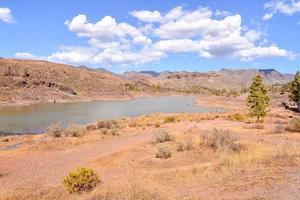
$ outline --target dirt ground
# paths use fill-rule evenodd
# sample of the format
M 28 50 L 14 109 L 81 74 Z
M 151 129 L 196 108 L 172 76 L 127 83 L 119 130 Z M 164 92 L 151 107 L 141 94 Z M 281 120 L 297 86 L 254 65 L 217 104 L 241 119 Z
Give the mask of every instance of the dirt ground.
M 245 111 L 244 103 L 245 97 L 232 98 L 220 97 L 202 97 L 197 103 L 203 105 L 226 107 L 228 111 L 221 113 L 152 114 L 131 119 L 117 119 L 119 125 L 114 134 L 112 130 L 94 129 L 89 130 L 79 137 L 67 137 L 51 138 L 47 134 L 19 136 L 0 137 L 0 199 L 130 199 L 156 199 L 243 200 L 300 200 L 300 132 L 288 132 L 283 128 L 288 126 L 291 120 L 299 115 L 280 107 L 280 100 L 276 99 L 272 101 L 270 113 L 262 124 L 254 123 L 250 118 L 234 117 L 237 113 L 242 115 Z M 69 171 L 81 166 L 91 167 L 100 175 L 102 182 L 93 192 L 79 196 L 67 194 L 62 184 L 63 178 Z M 204 138 L 212 134 L 215 130 L 229 132 L 241 149 L 236 153 L 230 153 L 213 149 L 203 144 Z M 156 154 L 160 145 L 166 145 L 172 154 L 170 158 L 166 159 L 157 158 Z M 156 142 L 158 135 L 167 132 L 174 139 L 164 142 Z M 121 191 L 123 198 L 111 197 L 102 198 L 101 194 L 108 191 L 113 194 Z M 184 147 L 180 150 L 180 145 Z

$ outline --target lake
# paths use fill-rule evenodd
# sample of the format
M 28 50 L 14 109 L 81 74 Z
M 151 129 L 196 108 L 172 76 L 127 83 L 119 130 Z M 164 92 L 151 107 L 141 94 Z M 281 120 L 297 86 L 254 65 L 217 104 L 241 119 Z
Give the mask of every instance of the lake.
M 195 105 L 195 97 L 187 96 L 168 96 L 164 97 L 144 97 L 126 101 L 103 101 L 83 102 L 67 103 L 47 104 L 43 104 L 15 107 L 8 107 L 0 108 L 0 133 L 37 133 L 42 131 L 51 124 L 57 122 L 61 122 L 63 126 L 67 126 L 69 124 L 86 124 L 95 122 L 100 120 L 113 119 L 124 117 L 133 117 L 153 113 L 170 113 L 193 112 L 207 112 L 222 111 L 224 109 L 204 107 Z

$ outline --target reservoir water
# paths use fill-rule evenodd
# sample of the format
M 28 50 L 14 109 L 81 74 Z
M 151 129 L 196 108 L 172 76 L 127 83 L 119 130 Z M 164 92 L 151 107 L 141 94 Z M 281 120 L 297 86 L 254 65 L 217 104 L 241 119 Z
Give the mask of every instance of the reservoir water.
M 223 111 L 219 108 L 213 108 L 198 106 L 195 103 L 195 97 L 187 96 L 168 96 L 164 97 L 144 97 L 126 101 L 104 101 L 82 102 L 68 103 L 46 104 L 31 105 L 27 106 L 7 107 L 0 108 L 0 133 L 39 133 L 52 123 L 61 122 L 63 126 L 67 126 L 69 124 L 86 124 L 95 122 L 100 120 L 113 119 L 124 117 L 133 117 L 153 113 L 170 113 L 193 112 L 193 113 L 200 112 L 206 112 Z

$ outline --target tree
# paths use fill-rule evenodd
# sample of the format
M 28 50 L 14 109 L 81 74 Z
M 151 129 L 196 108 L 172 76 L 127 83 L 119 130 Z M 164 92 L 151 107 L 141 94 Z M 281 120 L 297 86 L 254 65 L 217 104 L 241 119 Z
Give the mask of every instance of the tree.
M 249 109 L 249 113 L 251 117 L 256 117 L 257 119 L 257 121 L 259 121 L 266 116 L 268 107 L 269 105 L 270 98 L 269 97 L 267 87 L 264 85 L 262 76 L 261 75 L 257 75 L 253 80 L 253 81 L 249 89 L 250 93 L 247 99 L 247 105 Z
M 297 106 L 299 113 L 300 111 L 300 75 L 299 71 L 298 71 L 295 76 L 294 80 L 291 82 L 289 90 L 290 95 L 289 96 L 290 100 L 294 102 Z

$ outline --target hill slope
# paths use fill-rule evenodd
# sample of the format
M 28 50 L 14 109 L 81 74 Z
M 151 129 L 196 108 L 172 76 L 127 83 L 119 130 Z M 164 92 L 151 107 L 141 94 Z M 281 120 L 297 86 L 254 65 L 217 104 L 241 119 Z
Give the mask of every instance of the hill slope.
M 45 61 L 8 59 L 0 59 L 0 102 L 8 102 L 12 103 L 17 102 L 45 102 L 64 101 L 83 100 L 109 98 L 121 98 L 129 96 L 127 95 L 124 85 L 129 81 L 127 79 L 115 74 L 98 70 L 91 70 L 87 68 L 78 68 L 68 65 L 53 63 Z

